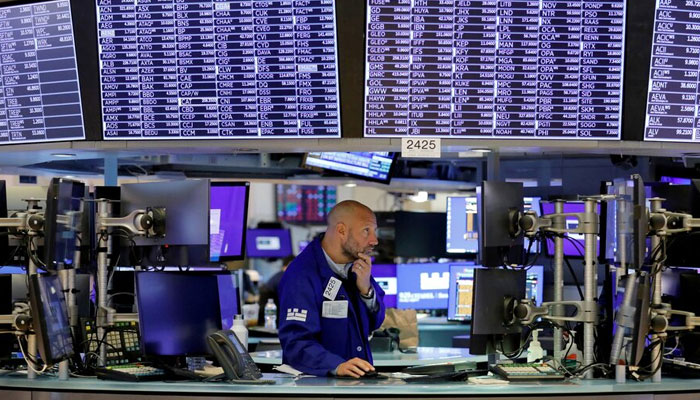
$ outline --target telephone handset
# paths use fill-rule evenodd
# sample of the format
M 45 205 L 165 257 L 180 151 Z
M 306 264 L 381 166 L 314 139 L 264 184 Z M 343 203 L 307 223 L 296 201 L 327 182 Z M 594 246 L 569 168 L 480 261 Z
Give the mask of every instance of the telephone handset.
M 207 342 L 217 360 L 221 365 L 228 380 L 257 380 L 262 377 L 262 373 L 244 347 L 232 331 L 222 330 L 212 334 L 207 337 Z

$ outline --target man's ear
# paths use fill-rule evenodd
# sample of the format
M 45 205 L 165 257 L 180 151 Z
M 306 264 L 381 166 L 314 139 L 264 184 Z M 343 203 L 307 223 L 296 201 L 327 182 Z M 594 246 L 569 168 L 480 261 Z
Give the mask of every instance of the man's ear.
M 345 237 L 347 234 L 347 226 L 342 222 L 338 222 L 340 223 L 336 224 L 336 233 L 341 237 Z

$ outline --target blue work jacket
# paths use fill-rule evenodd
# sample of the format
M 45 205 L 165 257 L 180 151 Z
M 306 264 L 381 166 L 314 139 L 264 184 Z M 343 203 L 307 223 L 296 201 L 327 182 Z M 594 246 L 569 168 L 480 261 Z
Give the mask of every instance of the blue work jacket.
M 372 313 L 360 298 L 358 289 L 355 284 L 356 275 L 351 271 L 338 290 L 335 300 L 348 300 L 347 318 L 332 318 L 322 317 L 322 306 L 325 301 L 330 301 L 322 295 L 331 278 L 342 279 L 330 269 L 323 252 L 320 240 L 315 238 L 291 263 L 283 275 L 280 285 L 280 313 L 279 336 L 283 352 L 283 362 L 305 373 L 318 376 L 326 376 L 340 364 L 357 356 L 371 363 L 372 357 L 368 338 L 371 332 L 379 328 L 385 318 L 384 293 L 372 277 L 371 282 L 376 294 L 378 310 Z

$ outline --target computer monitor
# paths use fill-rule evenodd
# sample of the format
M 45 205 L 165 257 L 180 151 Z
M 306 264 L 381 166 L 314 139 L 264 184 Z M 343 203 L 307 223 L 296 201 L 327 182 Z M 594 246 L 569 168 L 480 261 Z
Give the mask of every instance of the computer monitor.
M 215 262 L 238 260 L 244 259 L 245 238 L 247 223 L 248 200 L 250 184 L 246 182 L 211 182 L 210 191 L 210 240 L 210 261 Z
M 398 283 L 397 274 L 397 264 L 372 264 L 372 276 L 385 293 L 384 303 L 387 308 L 396 308 L 397 306 Z
M 584 240 L 584 234 L 574 233 L 567 233 L 568 239 L 563 239 L 563 244 L 564 256 L 569 257 L 583 257 L 585 245 Z M 563 208 L 563 213 L 582 213 L 586 210 L 583 202 L 565 202 Z M 541 201 L 540 204 L 542 217 L 554 213 L 555 209 L 554 202 Z M 574 217 L 566 217 L 566 227 L 569 229 L 574 229 L 578 227 L 578 220 Z M 547 244 L 546 249 L 547 255 L 554 256 L 554 241 L 551 239 L 546 239 Z M 596 257 L 599 255 L 600 238 L 596 235 Z M 597 213 L 600 214 L 600 202 L 596 207 Z
M 248 257 L 253 258 L 281 258 L 292 255 L 292 251 L 290 231 L 286 229 L 250 229 L 247 231 L 246 244 L 246 249 Z
M 310 185 L 294 185 L 278 184 L 276 187 L 276 200 L 277 220 L 285 222 L 299 224 L 325 224 L 327 216 L 330 211 L 335 205 L 337 201 L 337 188 L 334 186 Z
M 513 217 L 523 212 L 523 187 L 521 183 L 501 182 L 494 182 L 484 181 L 481 186 L 477 188 L 477 212 L 479 216 L 479 244 L 478 263 L 487 267 L 497 267 L 507 264 L 522 264 L 523 242 L 522 235 L 516 236 L 517 230 L 517 220 Z
M 470 253 L 475 254 L 478 250 L 478 229 L 477 206 L 476 197 L 458 196 L 460 197 L 447 197 L 446 229 L 446 252 L 450 254 L 461 254 Z
M 73 341 L 66 303 L 61 283 L 58 275 L 40 275 L 36 274 L 29 277 L 29 289 L 33 328 L 36 334 L 36 340 L 39 353 L 44 363 L 52 365 L 69 358 L 74 354 Z
M 446 236 L 440 232 L 445 232 L 446 228 L 446 213 L 432 212 L 414 212 L 400 211 L 394 213 L 395 221 L 395 248 L 396 256 L 405 257 L 422 257 L 424 258 L 433 257 L 437 258 L 446 255 Z
M 482 266 L 458 264 L 451 264 L 449 267 L 449 274 L 450 278 L 448 300 L 448 310 L 447 319 L 451 321 L 470 321 L 472 316 L 472 305 L 474 269 Z
M 482 267 L 477 265 L 451 264 L 449 269 L 450 275 L 450 284 L 448 302 L 448 320 L 455 321 L 470 321 L 472 317 L 472 304 L 473 290 L 474 270 Z M 544 267 L 540 265 L 530 266 L 526 271 L 526 298 L 533 300 L 536 305 L 541 304 L 543 300 L 544 280 Z
M 141 264 L 148 265 L 201 265 L 209 262 L 209 238 L 210 184 L 209 180 L 183 180 L 127 184 L 121 185 L 121 215 L 125 216 L 135 210 L 145 210 L 150 207 L 164 207 L 166 211 L 164 237 L 147 237 L 139 236 L 132 238 L 137 247 L 147 247 Z M 123 241 L 122 247 L 129 247 L 129 241 Z
M 415 264 L 398 264 L 396 270 L 398 295 L 397 302 L 397 308 L 402 309 L 432 310 L 437 309 L 447 309 L 448 305 L 448 294 L 450 281 L 449 264 L 445 263 L 417 263 Z
M 512 351 L 513 347 L 517 348 L 519 340 L 520 325 L 508 325 L 506 299 L 523 299 L 526 294 L 526 270 L 511 270 L 495 268 L 474 269 L 474 277 L 472 307 L 472 320 L 470 344 L 470 354 L 485 354 L 494 353 L 498 350 Z
M 306 154 L 302 166 L 309 168 L 320 168 L 331 171 L 340 172 L 351 176 L 358 177 L 363 179 L 387 184 L 390 183 L 391 175 L 397 154 L 393 152 L 312 152 Z
M 48 188 L 46 210 L 44 217 L 44 241 L 45 263 L 48 269 L 55 270 L 61 265 L 69 266 L 73 264 L 76 246 L 76 234 L 80 228 L 82 216 L 82 201 L 85 196 L 85 187 L 83 183 L 62 178 L 53 178 Z
M 216 331 L 230 328 L 234 315 L 241 313 L 239 287 L 236 274 L 222 273 L 177 272 L 136 272 L 135 280 L 142 348 L 147 356 L 202 356 L 210 353 L 206 343 L 206 337 Z

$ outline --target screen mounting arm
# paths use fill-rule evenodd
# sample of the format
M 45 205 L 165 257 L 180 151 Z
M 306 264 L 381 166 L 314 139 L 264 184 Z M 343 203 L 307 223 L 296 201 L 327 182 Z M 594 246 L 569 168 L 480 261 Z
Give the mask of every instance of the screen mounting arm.
M 107 288 L 108 284 L 107 273 L 108 262 L 107 253 L 109 237 L 108 228 L 121 228 L 135 236 L 158 237 L 165 237 L 165 222 L 166 210 L 162 207 L 150 207 L 143 210 L 135 210 L 124 217 L 111 217 L 111 205 L 109 199 L 97 199 L 96 231 L 98 236 L 97 259 L 97 302 L 98 310 L 96 322 L 98 337 L 104 337 L 106 328 L 114 322 L 115 309 L 108 307 Z M 106 346 L 100 346 L 98 365 L 103 366 L 106 355 Z

